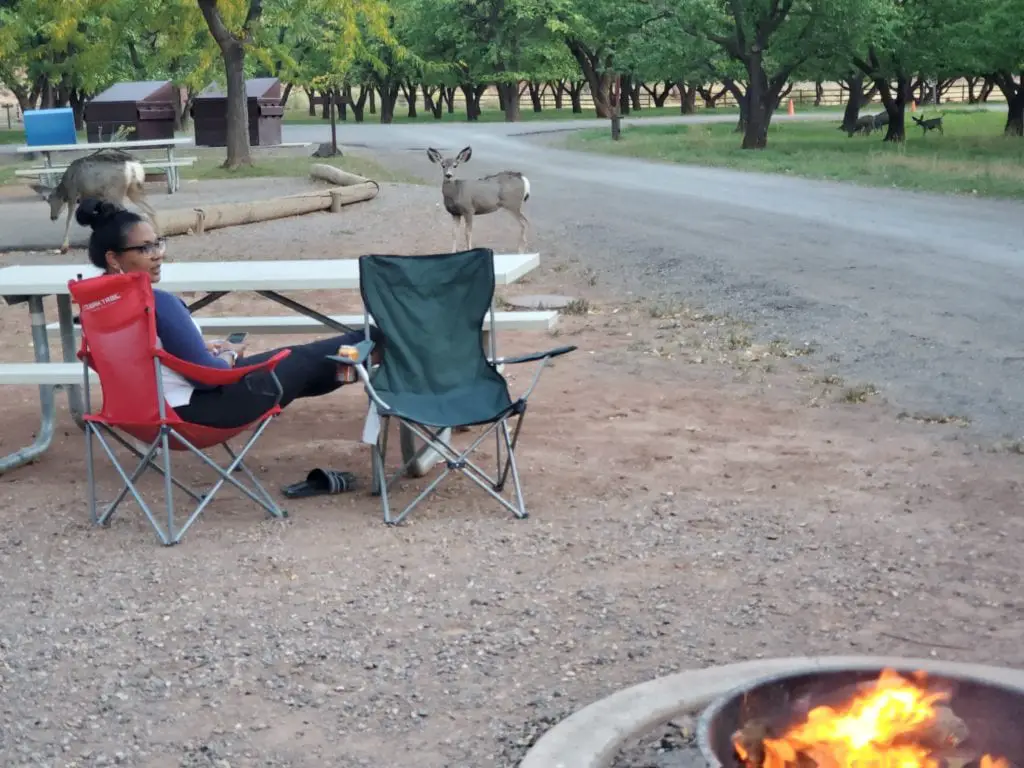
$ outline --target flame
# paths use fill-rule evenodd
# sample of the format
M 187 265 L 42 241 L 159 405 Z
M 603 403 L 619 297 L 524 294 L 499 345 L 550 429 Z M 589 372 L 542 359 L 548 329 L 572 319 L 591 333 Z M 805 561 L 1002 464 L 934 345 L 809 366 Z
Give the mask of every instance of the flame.
M 923 737 L 939 719 L 940 707 L 949 700 L 948 693 L 932 691 L 892 670 L 884 670 L 868 690 L 858 694 L 839 707 L 820 706 L 810 711 L 805 721 L 790 728 L 780 738 L 762 738 L 763 758 L 759 765 L 752 757 L 750 744 L 744 745 L 734 738 L 737 756 L 749 768 L 806 768 L 809 762 L 817 768 L 940 768 L 941 759 L 934 754 L 937 745 Z M 1011 768 L 1007 760 L 986 755 L 980 759 L 979 768 Z M 960 735 L 944 735 L 947 746 L 955 746 Z M 925 676 L 917 675 L 922 684 Z

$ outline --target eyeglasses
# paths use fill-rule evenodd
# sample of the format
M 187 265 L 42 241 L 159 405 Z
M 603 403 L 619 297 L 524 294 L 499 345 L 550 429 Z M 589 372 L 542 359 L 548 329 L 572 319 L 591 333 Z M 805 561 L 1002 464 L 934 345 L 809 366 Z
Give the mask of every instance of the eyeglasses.
M 166 249 L 166 238 L 161 237 L 155 241 L 127 247 L 121 249 L 121 253 L 132 251 L 136 251 L 145 256 L 151 256 L 158 253 L 164 253 Z

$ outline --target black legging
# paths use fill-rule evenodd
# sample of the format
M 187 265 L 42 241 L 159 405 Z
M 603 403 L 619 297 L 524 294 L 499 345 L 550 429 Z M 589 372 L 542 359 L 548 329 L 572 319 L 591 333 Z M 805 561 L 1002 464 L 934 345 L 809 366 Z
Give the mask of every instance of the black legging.
M 277 394 L 270 373 L 262 372 L 250 375 L 233 384 L 209 389 L 196 389 L 187 405 L 175 408 L 176 413 L 187 422 L 211 427 L 228 429 L 246 425 L 257 419 L 273 406 Z M 283 390 L 280 406 L 285 407 L 297 398 L 315 397 L 331 393 L 343 385 L 337 381 L 338 364 L 326 359 L 326 355 L 335 355 L 341 345 L 355 345 L 365 339 L 365 333 L 360 330 L 310 343 L 282 348 L 291 350 L 291 354 L 277 365 L 275 372 Z M 252 365 L 264 361 L 281 350 L 277 349 L 249 356 L 239 357 L 235 366 Z

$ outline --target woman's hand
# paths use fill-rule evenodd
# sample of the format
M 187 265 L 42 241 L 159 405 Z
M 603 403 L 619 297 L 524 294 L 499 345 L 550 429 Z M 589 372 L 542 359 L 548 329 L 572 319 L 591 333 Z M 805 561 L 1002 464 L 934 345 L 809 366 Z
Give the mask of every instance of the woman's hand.
M 246 348 L 246 344 L 232 344 L 224 340 L 213 340 L 205 342 L 207 348 L 215 357 L 223 357 L 228 356 L 228 353 L 234 353 L 229 356 L 233 366 L 236 359 L 243 355 Z

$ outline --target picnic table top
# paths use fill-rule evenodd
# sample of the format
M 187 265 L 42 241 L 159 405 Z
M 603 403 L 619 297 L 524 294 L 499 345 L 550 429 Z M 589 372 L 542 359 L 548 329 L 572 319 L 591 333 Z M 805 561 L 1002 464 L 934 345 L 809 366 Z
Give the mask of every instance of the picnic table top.
M 332 260 L 299 260 L 192 262 L 163 264 L 159 288 L 173 293 L 191 291 L 279 291 L 341 289 L 359 289 L 358 259 L 336 259 Z M 0 296 L 41 296 L 70 293 L 67 285 L 70 280 L 97 276 L 101 273 L 94 266 L 81 264 L 17 265 L 0 269 Z M 495 254 L 495 283 L 501 285 L 512 284 L 540 265 L 539 253 Z
M 163 148 L 190 145 L 195 141 L 190 136 L 181 138 L 140 140 L 132 141 L 101 142 L 73 144 L 34 146 L 23 145 L 16 148 L 17 153 L 80 151 L 88 151 L 98 149 L 130 149 Z

